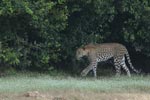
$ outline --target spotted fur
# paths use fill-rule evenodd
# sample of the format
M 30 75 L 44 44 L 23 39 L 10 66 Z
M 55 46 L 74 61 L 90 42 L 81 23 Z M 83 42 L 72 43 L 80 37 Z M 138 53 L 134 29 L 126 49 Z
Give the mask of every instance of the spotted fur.
M 90 44 L 86 45 L 83 47 L 78 48 L 76 52 L 76 57 L 78 60 L 84 56 L 87 56 L 90 62 L 89 66 L 84 69 L 81 73 L 82 76 L 86 76 L 90 70 L 93 70 L 95 78 L 97 75 L 96 71 L 98 62 L 106 61 L 111 58 L 113 58 L 114 62 L 114 64 L 116 71 L 116 75 L 119 76 L 120 76 L 121 72 L 121 68 L 123 68 L 126 72 L 129 77 L 131 76 L 129 69 L 126 64 L 125 61 L 125 56 L 129 64 L 131 69 L 137 73 L 138 73 L 140 72 L 136 70 L 133 66 L 131 62 L 129 54 L 126 48 L 126 47 L 121 44 L 117 43 L 104 43 L 100 44 Z

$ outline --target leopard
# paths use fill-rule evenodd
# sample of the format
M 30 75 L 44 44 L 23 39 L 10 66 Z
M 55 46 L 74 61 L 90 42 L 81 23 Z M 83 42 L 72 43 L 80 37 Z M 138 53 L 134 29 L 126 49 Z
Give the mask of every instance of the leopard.
M 116 74 L 116 76 L 120 76 L 121 72 L 121 69 L 124 69 L 127 74 L 127 76 L 131 77 L 131 74 L 129 69 L 126 64 L 126 62 L 127 62 L 130 68 L 136 73 L 140 73 L 140 71 L 134 68 L 131 62 L 131 60 L 127 49 L 123 44 L 117 43 L 107 43 L 93 44 L 92 43 L 79 47 L 76 51 L 76 59 L 79 60 L 85 56 L 87 57 L 90 63 L 83 71 L 82 69 L 81 76 L 86 76 L 89 72 L 89 71 L 93 70 L 94 76 L 95 77 L 97 77 L 97 66 L 99 62 L 104 62 L 110 59 L 113 59 L 113 64 L 115 68 Z

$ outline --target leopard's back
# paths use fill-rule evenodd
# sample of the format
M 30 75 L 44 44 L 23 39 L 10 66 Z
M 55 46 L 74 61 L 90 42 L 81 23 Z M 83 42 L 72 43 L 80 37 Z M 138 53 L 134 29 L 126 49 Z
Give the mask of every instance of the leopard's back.
M 92 46 L 91 52 L 91 56 L 94 56 L 101 59 L 102 61 L 105 60 L 109 59 L 110 58 L 120 56 L 124 56 L 127 52 L 127 51 L 126 47 L 121 44 L 117 43 L 104 43 L 100 44 L 95 44 L 91 45 L 91 44 L 86 46 L 88 50 L 88 46 L 89 47 L 91 48 Z

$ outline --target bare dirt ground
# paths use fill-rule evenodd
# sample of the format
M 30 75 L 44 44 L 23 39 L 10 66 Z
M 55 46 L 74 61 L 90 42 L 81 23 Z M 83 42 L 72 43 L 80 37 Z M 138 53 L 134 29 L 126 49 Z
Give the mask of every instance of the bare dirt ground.
M 84 91 L 70 90 L 72 91 L 68 90 L 58 91 L 58 90 L 56 91 L 41 92 L 37 91 L 31 91 L 24 93 L 0 93 L 0 100 L 150 100 L 150 94 L 146 93 L 108 93 L 94 92 L 86 91 L 82 92 Z

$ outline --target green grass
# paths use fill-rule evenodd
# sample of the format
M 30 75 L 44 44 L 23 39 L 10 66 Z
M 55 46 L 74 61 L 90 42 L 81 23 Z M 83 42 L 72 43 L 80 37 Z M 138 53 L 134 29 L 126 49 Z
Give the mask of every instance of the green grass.
M 14 76 L 2 77 L 0 79 L 0 93 L 4 93 L 19 92 L 33 91 L 35 90 L 40 91 L 59 90 L 66 90 L 73 89 L 83 91 L 87 91 L 106 92 L 143 92 L 150 93 L 150 76 L 133 76 L 130 78 L 125 76 L 117 77 L 114 76 L 110 77 L 98 77 L 98 79 L 90 78 L 72 77 L 64 76 L 60 76 L 54 77 L 47 75 L 33 74 L 27 75 L 29 74 L 19 74 Z

